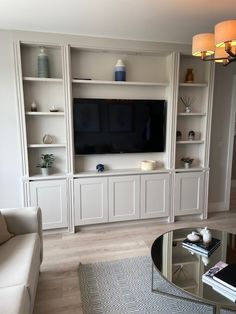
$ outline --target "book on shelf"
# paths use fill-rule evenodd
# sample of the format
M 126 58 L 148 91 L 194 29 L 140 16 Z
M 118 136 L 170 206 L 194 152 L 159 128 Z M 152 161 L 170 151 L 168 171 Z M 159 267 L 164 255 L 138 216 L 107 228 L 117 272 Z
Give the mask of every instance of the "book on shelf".
M 235 303 L 236 301 L 236 292 L 235 292 L 231 289 L 225 286 L 219 282 L 213 279 L 213 276 L 223 269 L 229 265 L 221 261 L 220 260 L 217 264 L 212 267 L 206 272 L 202 275 L 202 281 L 212 287 L 212 289 L 219 293 L 230 300 Z
M 232 290 L 232 292 L 235 292 L 236 294 L 236 264 L 230 264 L 228 265 L 215 274 L 213 275 L 213 279 L 218 282 Z
M 193 251 L 199 252 L 203 254 L 203 255 L 210 256 L 220 245 L 220 240 L 215 238 L 212 238 L 212 240 L 210 244 L 209 245 L 205 245 L 202 240 L 202 239 L 197 242 L 192 242 L 187 239 L 183 240 L 182 245 L 184 247 L 192 250 Z

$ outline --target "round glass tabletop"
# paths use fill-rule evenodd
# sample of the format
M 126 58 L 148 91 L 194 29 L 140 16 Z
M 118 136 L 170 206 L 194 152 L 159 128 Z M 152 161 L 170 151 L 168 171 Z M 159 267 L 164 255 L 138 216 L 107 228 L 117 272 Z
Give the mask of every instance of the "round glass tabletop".
M 201 228 L 184 228 L 170 231 L 158 237 L 154 242 L 151 249 L 151 255 L 154 266 L 165 278 L 178 287 L 195 296 L 202 298 L 206 302 L 215 302 L 218 304 L 233 307 L 236 301 L 236 289 L 231 286 L 227 286 L 224 281 L 223 283 L 216 280 L 213 276 L 216 272 L 230 264 L 236 264 L 236 236 L 235 234 L 224 231 L 210 229 L 210 233 L 212 239 L 210 244 L 204 244 L 202 235 L 203 231 Z M 194 232 L 195 237 L 188 236 Z M 191 242 L 194 240 L 199 240 L 196 242 Z M 188 238 L 193 240 L 189 242 Z

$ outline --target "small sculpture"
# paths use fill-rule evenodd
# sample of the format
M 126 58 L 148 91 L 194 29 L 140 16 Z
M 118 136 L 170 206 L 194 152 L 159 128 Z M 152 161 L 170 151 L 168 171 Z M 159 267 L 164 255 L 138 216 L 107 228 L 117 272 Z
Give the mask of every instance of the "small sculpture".
M 189 130 L 188 137 L 189 140 L 194 140 L 195 138 L 195 133 L 192 129 L 190 132 Z
M 31 107 L 31 112 L 37 112 L 37 105 L 35 101 L 34 100 L 31 104 L 30 109 Z
M 199 235 L 194 231 L 191 231 L 193 232 L 187 235 L 187 239 L 192 242 L 198 242 L 200 239 Z
M 50 134 L 45 134 L 43 137 L 43 143 L 46 144 L 52 144 L 53 140 L 52 136 L 48 135 Z
M 51 106 L 49 110 L 51 111 L 49 112 L 58 112 L 59 111 L 55 106 Z
M 182 137 L 182 133 L 178 130 L 177 129 L 176 136 L 177 141 L 180 141 Z
M 104 165 L 103 164 L 99 164 L 96 166 L 96 170 L 99 172 L 103 172 L 104 170 Z

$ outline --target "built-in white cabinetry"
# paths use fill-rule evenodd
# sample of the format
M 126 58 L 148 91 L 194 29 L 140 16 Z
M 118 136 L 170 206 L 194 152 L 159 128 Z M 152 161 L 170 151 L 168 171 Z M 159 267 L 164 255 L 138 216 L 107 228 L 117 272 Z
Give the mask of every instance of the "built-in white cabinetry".
M 116 42 L 113 48 L 104 41 L 105 47 L 101 45 L 78 46 L 73 39 L 73 45 L 60 43 L 25 41 L 15 42 L 14 47 L 21 146 L 21 154 L 25 205 L 39 205 L 43 211 L 44 229 L 68 227 L 71 231 L 76 226 L 91 224 L 150 218 L 167 218 L 170 222 L 177 216 L 195 214 L 201 214 L 204 219 L 207 215 L 207 199 L 208 181 L 205 174 L 209 172 L 209 158 L 213 71 L 212 64 L 203 62 L 193 57 L 170 50 L 153 48 L 139 49 L 135 45 L 127 51 L 125 43 L 118 50 Z M 75 155 L 73 145 L 73 98 L 154 99 L 167 101 L 165 152 L 158 153 Z M 45 48 L 49 58 L 50 75 L 46 78 L 37 77 L 37 58 L 41 47 Z M 41 177 L 39 164 L 41 154 L 54 154 L 55 160 L 50 175 Z M 121 82 L 114 81 L 114 67 L 118 59 L 122 59 L 126 65 L 126 81 Z M 144 172 L 140 170 L 140 162 L 147 159 L 157 160 L 157 170 Z M 185 76 L 188 68 L 193 68 L 194 78 L 193 82 L 185 82 Z M 183 157 L 194 158 L 193 164 L 186 170 L 182 161 Z M 186 111 L 180 98 L 189 99 L 191 111 Z M 96 172 L 96 166 L 99 162 L 105 165 L 105 171 L 101 174 Z M 45 135 L 50 135 L 52 143 L 44 143 L 43 139 Z M 37 111 L 31 111 L 31 105 L 34 101 L 37 105 Z M 189 131 L 194 131 L 194 138 L 189 137 Z
M 59 180 L 53 180 L 33 181 L 29 183 L 29 202 L 31 206 L 39 206 L 42 211 L 43 229 L 64 228 L 68 226 L 68 206 L 67 187 L 67 183 L 65 179 Z
M 107 178 L 101 177 L 103 178 L 92 178 L 74 179 L 74 197 L 75 219 L 75 225 L 91 224 L 98 223 L 103 223 L 108 222 L 108 185 Z
M 111 177 L 107 180 L 109 180 L 109 221 L 134 220 L 140 218 L 140 210 L 139 212 L 140 204 L 139 200 L 140 194 L 140 176 L 134 176 L 130 175 L 128 176 L 123 176 Z
M 203 214 L 204 198 L 204 172 L 188 172 L 186 173 L 176 173 L 175 176 L 175 200 L 174 198 L 175 214 L 176 216 L 194 214 Z
M 141 178 L 141 218 L 151 218 L 164 217 L 168 217 L 170 213 L 170 174 L 152 174 L 150 175 L 142 175 Z

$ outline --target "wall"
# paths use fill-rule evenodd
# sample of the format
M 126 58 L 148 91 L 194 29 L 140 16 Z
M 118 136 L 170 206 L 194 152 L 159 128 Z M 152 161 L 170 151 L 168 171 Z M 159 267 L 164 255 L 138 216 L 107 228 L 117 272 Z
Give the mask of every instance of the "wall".
M 13 52 L 11 39 L 9 33 L 4 31 L 0 31 L 1 52 L 0 59 L 0 97 L 1 101 L 0 106 L 0 141 L 1 145 L 0 162 L 0 208 L 9 207 L 16 207 L 20 206 L 22 201 L 21 194 L 21 185 L 20 178 L 21 174 L 20 153 L 19 148 L 20 148 L 18 135 L 17 122 L 17 110 L 15 92 L 14 75 Z
M 233 77 L 236 73 L 236 64 L 232 63 L 226 67 L 218 64 L 216 65 L 215 80 L 213 102 L 212 128 L 211 133 L 210 162 L 210 174 L 209 195 L 210 211 L 223 210 L 227 207 L 227 193 L 226 189 L 227 183 L 227 163 L 229 143 L 229 129 L 231 113 L 232 88 L 233 86 Z

